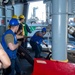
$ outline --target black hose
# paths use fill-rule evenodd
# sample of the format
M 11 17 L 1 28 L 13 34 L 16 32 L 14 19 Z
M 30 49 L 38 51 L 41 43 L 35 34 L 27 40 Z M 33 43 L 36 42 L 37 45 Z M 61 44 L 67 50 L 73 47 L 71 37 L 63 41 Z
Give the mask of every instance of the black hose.
M 18 55 L 24 58 L 32 65 L 34 65 L 34 60 L 30 55 L 27 50 L 25 50 L 21 45 L 18 49 Z

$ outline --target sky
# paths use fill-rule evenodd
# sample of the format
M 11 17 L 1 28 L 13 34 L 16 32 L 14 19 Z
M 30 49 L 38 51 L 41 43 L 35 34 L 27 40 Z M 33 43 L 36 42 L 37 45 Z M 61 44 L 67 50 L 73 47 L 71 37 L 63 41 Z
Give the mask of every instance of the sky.
M 40 20 L 44 20 L 45 22 L 46 18 L 46 8 L 44 3 L 43 5 L 43 1 L 38 1 L 40 2 L 31 2 L 29 6 L 28 19 L 30 18 L 33 13 L 33 7 L 38 7 L 38 9 L 36 11 L 36 17 L 40 18 L 38 19 Z

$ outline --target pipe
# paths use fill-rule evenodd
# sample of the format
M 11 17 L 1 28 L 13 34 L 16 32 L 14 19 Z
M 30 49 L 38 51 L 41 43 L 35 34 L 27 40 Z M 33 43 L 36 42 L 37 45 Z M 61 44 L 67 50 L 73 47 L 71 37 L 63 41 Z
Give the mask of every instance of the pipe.
M 50 22 L 52 10 L 52 5 L 51 1 L 47 1 L 46 4 L 46 22 L 47 24 L 51 24 L 51 20 Z
M 14 14 L 14 7 L 13 4 L 11 10 L 12 8 L 11 12 L 12 10 L 12 17 Z
M 53 60 L 62 61 L 67 61 L 67 25 L 68 13 L 67 15 L 68 9 L 67 11 L 68 7 L 67 9 L 68 5 L 67 2 L 69 1 L 66 0 L 52 0 L 52 14 L 53 12 L 52 17 L 52 58 Z
M 25 23 L 26 21 L 28 16 L 29 4 L 28 2 L 24 4 L 23 15 L 24 13 L 25 19 Z

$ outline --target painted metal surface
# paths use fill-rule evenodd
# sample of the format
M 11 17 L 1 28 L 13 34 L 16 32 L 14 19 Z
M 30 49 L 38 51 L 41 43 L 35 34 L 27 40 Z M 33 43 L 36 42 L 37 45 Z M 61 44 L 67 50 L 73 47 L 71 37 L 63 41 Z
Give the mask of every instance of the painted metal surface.
M 68 0 L 68 13 L 71 14 L 72 14 L 72 0 Z
M 26 3 L 24 4 L 23 13 L 25 17 L 25 23 L 26 21 L 28 16 L 29 4 L 30 3 Z
M 75 0 L 72 0 L 72 8 L 71 8 L 73 13 L 75 14 Z
M 5 7 L 6 9 L 5 13 L 6 11 L 6 28 L 8 28 L 9 22 L 12 17 L 13 13 L 14 14 L 18 16 L 22 14 L 23 14 L 23 8 L 24 8 L 23 4 L 16 4 L 15 6 L 14 4 L 12 9 L 12 6 L 11 5 L 9 5 Z M 13 9 L 14 8 L 14 11 Z
M 47 24 L 51 24 L 51 17 L 50 17 L 52 13 L 52 5 L 51 1 L 47 1 L 46 4 L 46 22 Z
M 3 18 L 2 19 L 3 14 L 2 16 L 2 10 L 4 9 L 0 8 L 0 24 L 1 26 L 1 21 Z
M 45 60 L 39 59 L 35 59 L 34 62 L 34 69 L 32 75 L 75 75 L 75 64 L 71 63 L 67 63 L 56 61 Z
M 5 7 L 0 5 L 0 43 L 1 41 L 1 37 L 5 31 L 6 30 L 5 23 L 6 25 L 5 21 L 6 17 L 5 12 Z
M 52 6 L 53 4 L 52 8 L 53 6 L 52 11 L 53 9 L 52 14 L 53 12 L 52 17 L 52 59 L 54 60 L 58 60 L 62 61 L 63 59 L 63 61 L 66 60 L 67 60 L 67 22 L 68 16 L 67 11 L 68 13 L 67 6 L 68 8 L 67 1 L 68 0 L 52 0 Z
M 23 14 L 23 10 L 24 8 L 23 4 L 17 4 L 15 5 L 14 6 L 14 14 L 18 16 L 22 14 Z

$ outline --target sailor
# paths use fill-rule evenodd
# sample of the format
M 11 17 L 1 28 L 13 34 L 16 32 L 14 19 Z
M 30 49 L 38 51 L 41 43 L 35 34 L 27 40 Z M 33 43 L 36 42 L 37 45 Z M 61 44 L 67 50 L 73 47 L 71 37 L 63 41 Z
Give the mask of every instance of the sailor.
M 25 21 L 25 16 L 24 15 L 20 15 L 19 18 L 20 23 L 19 28 L 18 32 L 19 31 L 22 33 L 20 34 L 25 36 L 25 39 L 24 37 L 22 45 L 26 50 L 27 48 L 27 40 L 28 32 L 31 33 L 31 31 L 28 26 L 24 21 Z
M 14 71 L 16 71 L 16 75 L 21 75 L 21 71 L 19 61 L 17 57 L 17 50 L 18 48 L 21 44 L 21 42 L 18 42 L 16 36 L 16 34 L 15 34 L 17 31 L 19 27 L 19 23 L 17 19 L 11 19 L 9 23 L 10 27 L 11 25 L 10 29 L 9 29 L 3 34 L 1 43 L 4 49 L 8 55 L 11 61 L 11 66 L 7 69 L 6 70 L 5 75 L 14 75 Z M 10 71 L 10 72 L 9 73 L 9 71 Z
M 35 52 L 35 58 L 40 58 L 41 56 L 40 55 L 42 50 L 41 43 L 46 44 L 44 45 L 49 46 L 43 41 L 43 37 L 46 33 L 46 28 L 43 28 L 42 31 L 38 31 L 31 37 L 30 42 L 31 47 L 32 45 L 32 50 L 36 51 Z

